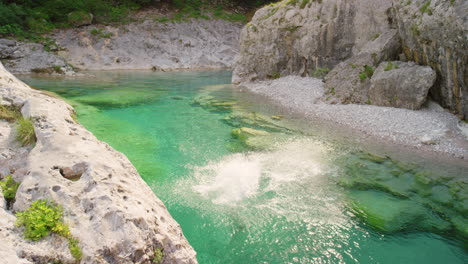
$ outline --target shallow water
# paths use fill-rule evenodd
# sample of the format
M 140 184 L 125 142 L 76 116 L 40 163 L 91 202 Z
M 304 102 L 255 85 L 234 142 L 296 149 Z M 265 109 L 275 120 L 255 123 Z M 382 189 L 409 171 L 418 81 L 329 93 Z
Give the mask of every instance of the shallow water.
M 434 173 L 419 165 L 406 163 L 392 158 L 375 156 L 335 140 L 331 141 L 320 136 L 313 123 L 308 130 L 280 110 L 268 105 L 260 98 L 236 90 L 229 86 L 230 72 L 211 71 L 162 73 L 144 72 L 94 72 L 95 77 L 55 78 L 22 77 L 28 84 L 57 93 L 74 105 L 80 122 L 97 136 L 128 156 L 144 179 L 164 202 L 175 219 L 180 223 L 187 238 L 197 252 L 199 263 L 444 263 L 468 263 L 466 232 L 468 203 L 465 175 Z M 269 132 L 266 136 L 246 137 L 232 132 L 241 126 Z

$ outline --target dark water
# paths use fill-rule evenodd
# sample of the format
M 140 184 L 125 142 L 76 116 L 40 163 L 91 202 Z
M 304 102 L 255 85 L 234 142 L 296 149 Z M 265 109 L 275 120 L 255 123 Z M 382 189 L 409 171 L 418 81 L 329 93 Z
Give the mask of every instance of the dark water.
M 387 157 L 376 156 L 340 143 L 328 141 L 316 135 L 313 130 L 299 131 L 294 128 L 294 122 L 263 101 L 247 93 L 240 92 L 230 86 L 230 72 L 188 72 L 166 73 L 138 72 L 99 72 L 94 77 L 56 78 L 38 78 L 22 76 L 28 84 L 60 94 L 76 107 L 79 121 L 99 138 L 128 156 L 144 179 L 167 206 L 170 212 L 181 225 L 186 236 L 197 252 L 199 263 L 446 263 L 468 263 L 466 247 L 468 200 L 466 176 L 459 173 L 442 175 L 418 166 Z M 242 127 L 256 129 L 252 131 L 232 131 Z

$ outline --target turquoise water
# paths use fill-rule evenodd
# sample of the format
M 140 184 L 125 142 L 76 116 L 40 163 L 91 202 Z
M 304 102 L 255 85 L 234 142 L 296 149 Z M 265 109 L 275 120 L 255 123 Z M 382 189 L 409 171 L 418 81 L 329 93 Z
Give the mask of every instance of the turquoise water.
M 315 124 L 304 130 L 303 122 L 294 119 L 280 109 L 275 108 L 262 99 L 230 87 L 230 71 L 161 73 L 145 72 L 99 72 L 93 77 L 56 78 L 21 77 L 30 85 L 57 93 L 68 100 L 77 110 L 79 121 L 99 138 L 127 155 L 145 180 L 166 205 L 173 216 L 181 225 L 185 235 L 197 252 L 199 263 L 437 263 L 468 263 L 467 244 L 468 225 L 466 217 L 468 210 L 466 181 L 460 172 L 442 174 L 427 170 L 424 166 L 400 161 L 394 158 L 377 156 L 335 140 L 324 139 L 314 130 Z M 256 130 L 237 130 L 242 127 Z

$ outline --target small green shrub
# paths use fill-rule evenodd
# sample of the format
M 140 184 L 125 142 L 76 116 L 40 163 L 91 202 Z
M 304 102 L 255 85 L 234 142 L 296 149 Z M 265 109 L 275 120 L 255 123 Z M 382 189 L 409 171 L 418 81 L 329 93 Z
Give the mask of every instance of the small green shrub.
M 368 77 L 369 79 L 373 76 L 374 72 L 374 68 L 368 65 L 364 65 L 364 69 L 359 75 L 360 80 L 363 81 L 367 79 Z
M 311 1 L 309 0 L 302 0 L 301 4 L 300 5 L 301 10 L 302 9 L 306 7 L 306 5 Z
M 62 207 L 53 202 L 45 200 L 38 200 L 33 202 L 29 208 L 22 212 L 16 213 L 17 219 L 16 225 L 25 227 L 24 234 L 26 239 L 34 241 L 38 241 L 47 236 L 52 232 L 62 235 L 69 235 L 68 227 L 63 223 L 62 218 L 63 211 Z
M 432 11 L 429 7 L 431 3 L 431 1 L 427 1 L 426 3 L 421 6 L 420 11 L 420 12 L 424 14 L 425 13 L 430 14 L 428 15 L 432 15 Z
M 18 120 L 17 131 L 17 135 L 16 139 L 20 142 L 22 146 L 24 146 L 35 143 L 36 141 L 36 137 L 35 135 L 33 122 L 30 118 L 26 119 L 24 117 L 20 117 Z
M 324 78 L 330 71 L 330 69 L 328 68 L 317 68 L 312 74 L 313 77 L 318 78 Z
M 154 250 L 154 256 L 152 260 L 152 263 L 155 264 L 159 264 L 161 263 L 164 256 L 164 251 L 163 253 L 162 249 L 158 248 L 159 249 Z
M 75 238 L 70 236 L 69 239 L 69 249 L 72 256 L 78 261 L 82 259 L 83 254 L 81 249 L 78 244 L 79 243 L 78 239 Z
M 18 110 L 13 107 L 10 106 L 0 105 L 0 118 L 9 122 L 15 122 L 21 115 Z
M 384 69 L 384 71 L 389 71 L 395 69 L 399 69 L 399 66 L 394 64 L 391 62 L 390 61 Z
M 20 184 L 20 183 L 14 181 L 11 175 L 9 175 L 5 177 L 4 181 L 0 181 L 0 186 L 3 192 L 3 195 L 4 197 L 9 203 L 15 199 L 17 190 Z
M 70 234 L 69 227 L 63 221 L 63 208 L 54 202 L 47 200 L 41 200 L 43 199 L 34 201 L 26 211 L 16 213 L 17 219 L 16 225 L 25 228 L 24 233 L 26 239 L 34 241 L 38 241 L 49 235 L 51 232 L 68 239 L 70 253 L 77 261 L 81 260 L 83 254 L 81 249 L 79 246 L 79 241 Z

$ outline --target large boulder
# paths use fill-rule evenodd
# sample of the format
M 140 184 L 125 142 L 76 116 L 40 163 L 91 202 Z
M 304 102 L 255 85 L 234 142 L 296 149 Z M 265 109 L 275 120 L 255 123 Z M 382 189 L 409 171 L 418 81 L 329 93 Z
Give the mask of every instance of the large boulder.
M 0 39 L 0 59 L 8 59 L 13 57 L 16 50 L 17 50 L 16 41 L 8 39 Z
M 404 62 L 394 61 L 392 62 L 384 62 L 379 65 L 374 74 L 371 80 L 371 85 L 369 91 L 369 100 L 374 105 L 413 109 L 420 109 L 422 105 L 426 100 L 430 88 L 434 85 L 436 78 L 436 72 L 429 67 L 416 65 L 414 62 Z
M 439 0 L 419 0 L 407 1 L 393 0 L 393 16 L 398 28 L 403 44 L 403 50 L 407 60 L 414 61 L 419 64 L 431 66 L 437 73 L 437 83 L 430 91 L 430 95 L 443 106 L 462 116 L 468 117 L 468 21 L 465 16 L 468 12 L 468 1 L 458 0 L 453 1 Z
M 11 157 L 10 165 L 17 159 L 24 164 L 22 168 L 8 171 L 20 184 L 12 210 L 16 212 L 25 210 L 37 199 L 50 199 L 61 205 L 64 210 L 64 222 L 69 226 L 71 234 L 79 240 L 79 245 L 83 253 L 82 264 L 131 263 L 152 263 L 152 259 L 161 251 L 165 254 L 161 263 L 197 263 L 196 254 L 185 238 L 179 225 L 171 216 L 164 205 L 139 175 L 135 168 L 125 156 L 99 140 L 71 117 L 74 111 L 72 107 L 60 99 L 48 95 L 41 91 L 32 89 L 5 70 L 0 62 L 0 99 L 20 108 L 23 116 L 32 118 L 34 125 L 34 130 L 37 140 L 36 145 L 28 147 L 27 157 Z M 14 260 L 19 257 L 38 263 L 76 263 L 69 252 L 67 240 L 54 235 L 37 242 L 25 241 L 20 228 L 13 228 L 16 217 L 11 214 L 8 223 L 4 223 L 2 213 L 6 210 L 0 209 L 0 234 L 2 263 L 26 263 Z M 7 252 L 10 256 L 11 261 L 3 257 L 2 248 L 13 249 Z
M 348 103 L 368 103 L 368 93 L 370 85 L 370 81 L 375 69 L 381 61 L 391 59 L 397 56 L 400 50 L 400 40 L 396 30 L 389 30 L 378 37 L 374 40 L 369 42 L 365 45 L 360 53 L 338 64 L 325 78 L 325 87 L 326 99 L 331 102 Z
M 326 68 L 330 69 L 339 63 L 360 52 L 367 42 L 375 38 L 390 29 L 387 13 L 391 7 L 391 1 L 383 0 L 357 0 L 353 1 L 341 0 L 313 1 L 293 1 L 285 0 L 258 10 L 250 23 L 245 26 L 241 34 L 241 52 L 233 73 L 233 82 L 237 83 L 255 80 L 261 80 L 273 77 L 291 75 L 311 76 L 315 71 Z
M 8 53 L 2 52 L 2 47 L 0 42 L 0 58 L 4 58 L 3 62 L 6 68 L 13 73 L 22 74 L 36 73 L 73 74 L 74 72 L 71 66 L 60 56 L 52 52 L 48 51 L 44 45 L 36 43 L 27 43 L 17 42 L 15 46 L 9 48 L 13 50 Z M 2 55 L 9 55 L 6 57 L 2 57 Z

